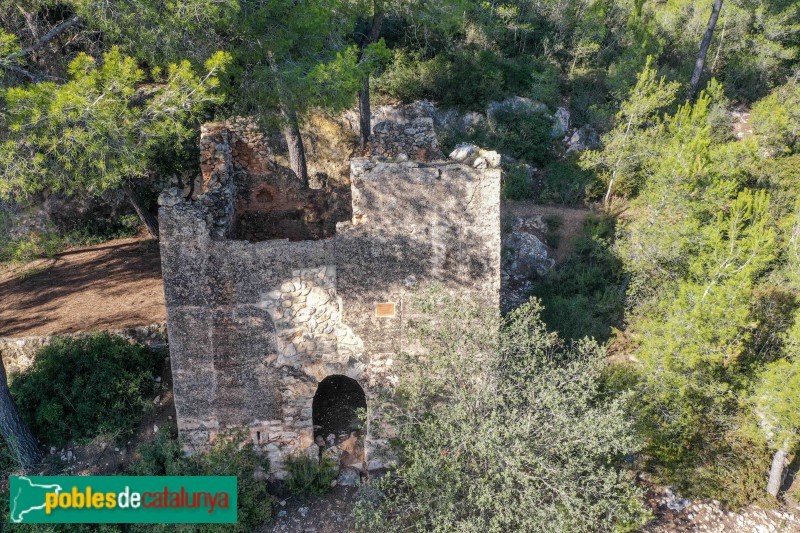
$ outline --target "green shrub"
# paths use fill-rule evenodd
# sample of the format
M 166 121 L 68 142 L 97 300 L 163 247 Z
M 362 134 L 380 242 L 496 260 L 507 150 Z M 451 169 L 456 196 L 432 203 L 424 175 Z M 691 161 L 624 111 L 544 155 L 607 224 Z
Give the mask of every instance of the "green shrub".
M 376 82 L 376 90 L 384 96 L 405 102 L 421 99 L 430 99 L 445 107 L 455 107 L 482 111 L 490 101 L 503 99 L 512 95 L 527 96 L 551 105 L 558 101 L 558 73 L 556 67 L 527 56 L 508 58 L 488 50 L 462 50 L 454 52 L 444 52 L 428 60 L 397 50 L 393 63 Z
M 209 450 L 188 456 L 184 455 L 174 432 L 161 431 L 153 442 L 141 445 L 136 451 L 137 459 L 129 466 L 128 475 L 185 476 L 238 476 L 237 504 L 238 512 L 238 522 L 234 525 L 152 526 L 131 526 L 130 531 L 138 532 L 163 531 L 201 532 L 218 531 L 250 532 L 256 530 L 271 519 L 274 497 L 269 494 L 266 481 L 257 479 L 253 475 L 258 471 L 264 473 L 269 472 L 269 461 L 257 453 L 252 444 L 246 441 L 246 435 L 234 434 L 219 438 Z
M 587 335 L 603 342 L 610 337 L 612 327 L 621 327 L 624 314 L 625 298 L 625 277 L 622 264 L 610 249 L 614 233 L 614 220 L 610 217 L 594 215 L 588 218 L 575 245 L 575 252 L 565 263 L 552 270 L 534 289 L 534 295 L 541 299 L 543 305 L 542 318 L 549 327 L 568 339 L 579 339 Z
M 153 376 L 162 357 L 143 346 L 131 344 L 121 337 L 102 333 L 73 338 L 65 337 L 57 338 L 38 352 L 31 367 L 13 378 L 11 390 L 26 421 L 41 441 L 50 445 L 61 445 L 70 440 L 87 440 L 102 434 L 122 436 L 132 434 L 144 411 L 151 405 L 154 392 Z
M 174 476 L 187 475 L 192 469 L 192 459 L 188 456 L 183 454 L 180 443 L 173 431 L 166 428 L 157 434 L 152 442 L 143 443 L 136 449 L 135 458 L 128 467 L 128 474 L 140 476 Z
M 425 341 L 425 353 L 403 358 L 401 380 L 396 395 L 386 401 L 394 406 L 390 423 L 396 430 L 400 464 L 388 475 L 375 482 L 385 497 L 359 502 L 356 516 L 363 531 L 452 531 L 469 532 L 502 531 L 549 532 L 630 531 L 642 526 L 647 517 L 634 473 L 624 469 L 622 458 L 636 451 L 639 443 L 624 409 L 624 395 L 613 399 L 601 393 L 601 376 L 605 363 L 605 352 L 596 344 L 588 341 L 567 346 L 548 331 L 539 318 L 540 307 L 535 301 L 514 312 L 502 323 L 494 311 L 466 306 L 440 293 L 414 307 L 422 311 L 412 327 Z M 436 309 L 435 319 L 426 315 L 427 309 Z
M 307 499 L 313 496 L 321 496 L 330 490 L 331 484 L 337 475 L 336 465 L 329 459 L 325 458 L 319 461 L 304 455 L 298 455 L 287 459 L 286 466 L 289 474 L 286 480 L 285 485 L 289 493 L 302 499 Z
M 533 179 L 531 170 L 524 165 L 512 165 L 508 168 L 504 170 L 503 177 L 503 197 L 510 200 L 524 200 L 533 197 Z
M 485 138 L 478 144 L 484 147 L 496 150 L 504 154 L 535 164 L 545 164 L 550 158 L 552 121 L 546 114 L 538 112 L 519 112 L 507 109 L 501 109 L 495 112 L 493 123 L 481 132 Z
M 584 71 L 573 73 L 567 87 L 569 98 L 569 107 L 572 113 L 571 120 L 573 124 L 579 125 L 588 124 L 600 131 L 612 128 L 614 112 L 610 111 L 605 84 L 605 72 L 601 70 Z
M 594 172 L 581 168 L 578 163 L 577 157 L 573 156 L 560 160 L 554 161 L 544 169 L 541 189 L 536 192 L 536 200 L 541 203 L 555 203 L 565 205 L 578 205 L 602 195 L 602 184 Z

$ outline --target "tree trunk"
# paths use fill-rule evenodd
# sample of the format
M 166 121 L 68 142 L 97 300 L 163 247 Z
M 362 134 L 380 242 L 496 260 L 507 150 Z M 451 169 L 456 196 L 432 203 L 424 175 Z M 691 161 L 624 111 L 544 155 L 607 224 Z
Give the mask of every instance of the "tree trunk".
M 157 218 L 152 215 L 147 207 L 142 204 L 141 200 L 128 181 L 123 181 L 122 188 L 125 193 L 127 198 L 134 208 L 141 220 L 146 226 L 148 231 L 153 238 L 157 240 L 159 239 L 159 228 Z
M 0 361 L 0 432 L 23 471 L 28 472 L 39 463 L 41 456 L 36 440 L 22 420 L 16 405 L 9 391 L 5 369 L 1 359 Z
M 788 456 L 788 451 L 785 444 L 783 447 L 776 451 L 772 462 L 767 489 L 767 492 L 772 496 L 777 498 L 784 479 L 784 473 Z
M 364 87 L 358 92 L 359 102 L 359 108 L 360 118 L 359 122 L 360 128 L 360 146 L 362 150 L 366 148 L 371 132 L 371 116 L 370 93 L 370 87 L 369 76 L 367 76 L 364 81 Z
M 359 102 L 359 114 L 360 146 L 362 150 L 365 149 L 371 134 L 371 113 L 370 92 L 369 73 L 365 77 L 363 88 L 358 92 Z M 378 0 L 373 1 L 373 17 L 370 28 L 369 34 L 364 37 L 359 44 L 359 48 L 358 61 L 361 62 L 365 48 L 369 45 L 377 42 L 382 26 L 385 15 L 383 8 L 383 3 Z
M 707 28 L 701 42 L 700 48 L 697 55 L 694 70 L 690 81 L 689 98 L 691 101 L 696 97 L 698 85 L 704 68 L 706 57 L 721 8 L 723 4 L 723 0 L 714 0 Z
M 302 183 L 307 186 L 309 182 L 305 151 L 299 128 L 296 112 L 292 109 L 284 106 L 283 114 L 287 122 L 283 129 L 283 134 L 287 143 L 290 166 Z

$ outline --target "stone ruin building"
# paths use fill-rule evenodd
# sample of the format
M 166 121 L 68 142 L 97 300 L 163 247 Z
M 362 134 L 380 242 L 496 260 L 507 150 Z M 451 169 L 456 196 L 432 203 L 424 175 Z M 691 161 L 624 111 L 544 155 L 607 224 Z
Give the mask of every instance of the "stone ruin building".
M 202 184 L 188 200 L 175 188 L 160 196 L 161 250 L 175 399 L 180 435 L 190 446 L 203 447 L 225 432 L 244 427 L 255 445 L 269 456 L 273 476 L 285 477 L 284 460 L 289 454 L 307 453 L 315 457 L 327 450 L 342 464 L 364 471 L 386 467 L 392 459 L 386 442 L 359 423 L 359 409 L 366 409 L 368 417 L 379 416 L 374 399 L 397 381 L 393 364 L 398 354 L 411 349 L 406 327 L 414 313 L 413 296 L 434 283 L 470 301 L 497 307 L 500 295 L 500 170 L 446 161 L 438 149 L 431 119 L 416 119 L 405 124 L 376 125 L 372 158 L 351 160 L 351 199 L 304 187 L 291 171 L 274 164 L 257 130 L 241 122 L 206 124 L 201 133 Z

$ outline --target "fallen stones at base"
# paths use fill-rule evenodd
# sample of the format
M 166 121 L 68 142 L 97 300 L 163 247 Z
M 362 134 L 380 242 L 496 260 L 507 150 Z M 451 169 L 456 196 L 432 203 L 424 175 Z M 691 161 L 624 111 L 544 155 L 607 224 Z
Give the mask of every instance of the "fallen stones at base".
M 349 486 L 356 486 L 361 484 L 361 475 L 359 471 L 354 468 L 350 467 L 341 468 L 337 477 L 336 482 L 338 485 Z

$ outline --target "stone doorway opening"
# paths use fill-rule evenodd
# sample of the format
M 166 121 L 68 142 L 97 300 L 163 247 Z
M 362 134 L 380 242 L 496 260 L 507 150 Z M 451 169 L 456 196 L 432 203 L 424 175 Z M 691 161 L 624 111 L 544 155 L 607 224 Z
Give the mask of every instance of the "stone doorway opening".
M 322 380 L 319 384 L 312 403 L 312 413 L 315 441 L 323 447 L 330 447 L 335 446 L 351 437 L 357 437 L 361 435 L 362 419 L 366 411 L 367 405 L 365 393 L 357 381 L 346 376 L 340 375 L 331 375 Z

